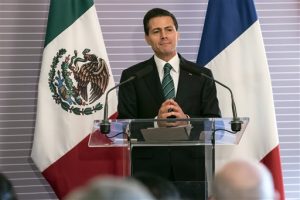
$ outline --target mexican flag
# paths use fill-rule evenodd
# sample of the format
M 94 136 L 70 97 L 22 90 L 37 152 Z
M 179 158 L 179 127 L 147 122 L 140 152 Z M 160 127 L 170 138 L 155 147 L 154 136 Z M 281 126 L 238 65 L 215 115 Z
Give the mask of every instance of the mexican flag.
M 122 175 L 116 166 L 114 156 L 118 153 L 116 149 L 108 148 L 88 148 L 89 134 L 92 130 L 94 120 L 102 120 L 104 103 L 106 92 L 115 85 L 101 31 L 94 3 L 90 0 L 51 0 L 50 5 L 43 57 L 39 83 L 36 122 L 32 152 L 31 156 L 36 165 L 53 188 L 58 197 L 62 198 L 71 190 L 83 184 L 94 176 L 107 174 Z M 110 117 L 117 112 L 117 97 L 116 92 L 111 92 L 108 99 L 109 105 L 108 113 Z
M 280 194 L 282 200 L 285 200 L 279 149 L 279 142 L 276 123 L 274 103 L 273 101 L 271 81 L 259 20 L 257 16 L 253 0 L 209 0 L 203 32 L 197 62 L 201 65 L 210 68 L 214 74 L 214 78 L 228 86 L 233 91 L 237 108 L 238 117 L 249 117 L 250 121 L 239 144 L 233 147 L 224 147 L 220 146 L 216 148 L 216 162 L 218 168 L 230 159 L 239 158 L 246 158 L 264 163 L 272 173 L 276 189 Z M 228 91 L 221 87 L 217 86 L 218 96 L 223 117 L 232 117 L 231 100 Z

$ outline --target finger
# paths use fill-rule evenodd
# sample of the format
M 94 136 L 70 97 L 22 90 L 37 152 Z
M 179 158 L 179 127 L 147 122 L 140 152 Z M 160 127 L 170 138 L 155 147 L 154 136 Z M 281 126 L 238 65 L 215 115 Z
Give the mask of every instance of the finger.
M 183 112 L 180 106 L 176 105 L 172 105 L 172 110 L 175 112 L 183 113 Z
M 160 115 L 167 112 L 169 108 L 168 101 L 167 103 L 166 101 L 162 103 L 160 108 L 159 111 L 159 115 Z
M 180 113 L 176 112 L 172 111 L 173 112 L 168 112 L 167 114 L 167 118 L 178 118 L 179 114 Z
M 169 127 L 173 127 L 177 126 L 177 123 L 175 122 L 167 122 L 165 125 Z
M 174 111 L 174 106 L 172 105 L 168 105 L 167 108 L 167 112 L 171 112 Z
M 158 118 L 163 119 L 164 119 L 168 118 L 170 114 L 168 112 L 165 112 L 161 113 L 158 117 Z
M 170 98 L 169 103 L 176 106 L 177 105 L 178 107 L 178 104 L 175 100 L 171 99 Z
M 169 99 L 165 100 L 162 104 L 162 105 L 166 105 L 173 104 L 174 101 L 172 99 Z

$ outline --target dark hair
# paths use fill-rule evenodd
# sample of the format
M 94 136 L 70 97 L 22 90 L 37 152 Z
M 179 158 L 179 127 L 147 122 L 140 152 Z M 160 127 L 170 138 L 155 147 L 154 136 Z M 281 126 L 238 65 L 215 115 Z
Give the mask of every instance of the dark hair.
M 0 174 L 0 199 L 3 200 L 17 200 L 17 198 L 13 187 L 10 181 L 1 173 Z
M 171 17 L 175 26 L 176 30 L 178 30 L 178 24 L 175 16 L 170 12 L 166 10 L 159 8 L 154 8 L 150 10 L 145 14 L 143 21 L 145 35 L 149 35 L 149 22 L 152 18 L 164 16 L 168 16 Z

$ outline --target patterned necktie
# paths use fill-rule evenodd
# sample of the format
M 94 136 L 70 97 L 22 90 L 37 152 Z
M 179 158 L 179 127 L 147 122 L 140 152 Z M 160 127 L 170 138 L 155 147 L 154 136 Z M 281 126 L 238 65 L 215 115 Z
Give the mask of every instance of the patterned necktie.
M 175 97 L 175 92 L 174 83 L 172 78 L 170 74 L 172 67 L 169 63 L 166 63 L 164 66 L 164 76 L 162 82 L 162 86 L 165 99 L 174 99 Z

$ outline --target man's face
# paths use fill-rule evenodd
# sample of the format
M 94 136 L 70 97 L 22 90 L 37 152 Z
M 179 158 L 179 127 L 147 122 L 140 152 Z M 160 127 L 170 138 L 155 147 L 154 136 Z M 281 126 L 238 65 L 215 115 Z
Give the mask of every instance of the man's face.
M 179 34 L 176 30 L 175 26 L 171 17 L 167 16 L 160 16 L 162 17 L 157 17 L 153 18 L 150 20 L 148 25 L 149 29 L 149 34 L 145 35 L 145 39 L 149 45 L 150 45 L 157 56 L 162 59 L 166 61 L 168 61 L 177 53 L 176 50 L 177 43 L 179 36 Z

